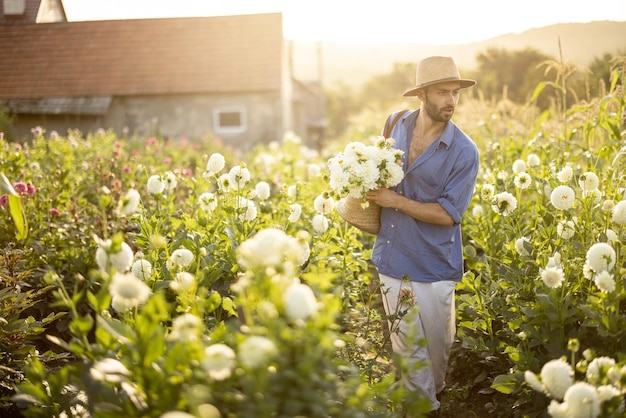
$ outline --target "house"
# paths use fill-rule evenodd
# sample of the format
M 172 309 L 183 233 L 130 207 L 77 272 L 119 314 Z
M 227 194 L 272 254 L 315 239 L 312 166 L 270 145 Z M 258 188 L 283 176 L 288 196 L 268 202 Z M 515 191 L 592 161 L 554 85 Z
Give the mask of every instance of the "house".
M 18 140 L 29 137 L 33 127 L 38 126 L 64 134 L 71 128 L 87 132 L 102 128 L 124 133 L 194 139 L 215 136 L 236 148 L 245 149 L 257 144 L 281 139 L 286 132 L 293 132 L 309 144 L 318 144 L 324 133 L 324 104 L 320 82 L 307 83 L 296 80 L 292 76 L 290 43 L 282 36 L 282 15 L 278 13 L 205 17 L 66 22 L 61 0 L 2 0 L 0 27 L 0 103 L 14 118 L 13 130 L 6 135 Z M 34 16 L 48 16 L 47 23 L 38 23 Z

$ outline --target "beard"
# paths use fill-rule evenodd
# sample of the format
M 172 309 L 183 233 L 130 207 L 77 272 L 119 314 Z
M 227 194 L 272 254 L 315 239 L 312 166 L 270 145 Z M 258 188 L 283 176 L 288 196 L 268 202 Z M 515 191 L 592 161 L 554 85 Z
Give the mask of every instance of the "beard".
M 426 98 L 424 102 L 425 107 L 425 111 L 432 120 L 438 122 L 448 122 L 451 118 L 454 113 L 454 107 L 449 107 L 437 108 L 437 106 Z M 450 113 L 443 113 L 448 112 Z

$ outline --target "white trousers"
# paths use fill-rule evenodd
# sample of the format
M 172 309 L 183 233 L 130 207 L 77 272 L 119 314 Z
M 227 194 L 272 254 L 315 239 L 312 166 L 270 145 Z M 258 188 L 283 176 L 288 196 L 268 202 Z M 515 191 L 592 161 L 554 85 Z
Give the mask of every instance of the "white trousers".
M 424 282 L 406 281 L 380 274 L 382 296 L 386 313 L 391 316 L 389 323 L 390 337 L 393 351 L 401 354 L 407 358 L 411 372 L 406 376 L 402 376 L 408 390 L 420 390 L 430 399 L 433 409 L 439 409 L 440 405 L 436 395 L 445 388 L 445 379 L 450 351 L 456 331 L 454 298 L 456 282 L 450 281 Z M 401 319 L 393 321 L 393 316 L 408 310 Z M 411 366 L 418 362 L 426 364 L 413 371 Z

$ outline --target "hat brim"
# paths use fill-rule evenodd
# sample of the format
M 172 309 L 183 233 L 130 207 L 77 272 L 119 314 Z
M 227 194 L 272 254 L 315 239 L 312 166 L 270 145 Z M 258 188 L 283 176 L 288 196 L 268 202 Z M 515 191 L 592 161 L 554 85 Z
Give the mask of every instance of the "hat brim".
M 422 84 L 406 91 L 403 94 L 404 97 L 416 96 L 418 91 L 423 88 L 437 84 L 455 81 L 460 83 L 460 88 L 467 88 L 472 86 L 476 84 L 476 80 L 466 79 L 445 79 L 441 80 L 438 80 L 426 83 L 422 83 Z

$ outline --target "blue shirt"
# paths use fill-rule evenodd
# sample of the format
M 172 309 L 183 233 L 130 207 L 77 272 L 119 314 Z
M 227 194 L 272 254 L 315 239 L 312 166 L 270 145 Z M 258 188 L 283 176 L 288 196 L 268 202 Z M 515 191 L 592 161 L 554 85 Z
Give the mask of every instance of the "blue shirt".
M 405 176 L 401 183 L 391 189 L 408 198 L 421 202 L 437 202 L 448 212 L 455 224 L 451 226 L 436 225 L 418 221 L 396 209 L 383 207 L 381 214 L 381 227 L 375 242 L 372 259 L 380 274 L 400 279 L 407 277 L 412 281 L 431 282 L 443 280 L 461 281 L 463 274 L 463 250 L 460 224 L 463 215 L 469 206 L 473 194 L 479 166 L 479 154 L 475 143 L 451 121 L 447 123 L 441 136 L 419 155 L 409 167 L 407 161 L 412 133 L 420 110 L 415 110 L 407 113 L 399 119 L 390 135 L 396 141 L 394 147 L 404 151 L 403 161 Z

